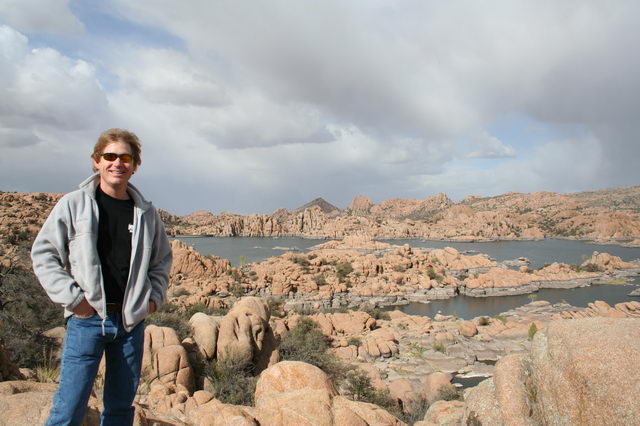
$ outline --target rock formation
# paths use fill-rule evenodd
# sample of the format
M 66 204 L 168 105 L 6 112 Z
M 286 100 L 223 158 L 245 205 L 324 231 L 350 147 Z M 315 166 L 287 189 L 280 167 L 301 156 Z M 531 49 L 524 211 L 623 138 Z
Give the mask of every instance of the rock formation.
M 339 395 L 326 374 L 316 367 L 301 362 L 285 361 L 277 364 L 262 373 L 257 385 L 255 397 L 256 403 L 256 417 L 261 425 L 287 426 L 292 424 L 305 425 L 400 425 L 405 424 L 376 405 L 361 402 L 351 401 Z
M 640 237 L 640 218 L 635 207 L 628 207 L 622 199 L 610 204 L 602 202 L 608 195 L 608 191 L 600 191 L 598 195 L 583 197 L 578 194 L 564 195 L 546 192 L 540 192 L 528 194 L 510 193 L 495 197 L 469 197 L 459 203 L 454 203 L 442 193 L 422 200 L 406 199 L 387 199 L 376 205 L 367 197 L 357 196 L 347 208 L 339 214 L 331 209 L 328 213 L 317 203 L 291 212 L 281 209 L 270 215 L 255 215 L 243 216 L 224 213 L 217 216 L 201 212 L 179 218 L 166 216 L 171 221 L 167 227 L 172 234 L 214 235 L 227 236 L 264 236 L 295 235 L 330 238 L 339 238 L 351 235 L 367 235 L 373 237 L 402 238 L 415 237 L 437 239 L 466 240 L 515 239 L 539 239 L 548 237 L 588 238 L 602 240 L 628 239 Z M 636 197 L 640 187 L 626 189 Z
M 493 378 L 470 390 L 466 398 L 467 404 L 463 423 L 502 425 L 514 424 L 581 425 L 621 424 L 630 425 L 639 425 L 640 404 L 637 397 L 640 374 L 637 366 L 640 361 L 640 319 L 589 318 L 576 320 L 552 322 L 544 331 L 536 334 L 530 353 L 509 355 L 499 361 Z

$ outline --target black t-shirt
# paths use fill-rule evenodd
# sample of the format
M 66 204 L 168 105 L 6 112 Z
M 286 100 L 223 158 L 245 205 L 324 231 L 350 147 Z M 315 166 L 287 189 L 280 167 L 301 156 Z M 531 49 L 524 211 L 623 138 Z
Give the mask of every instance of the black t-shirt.
M 98 185 L 96 192 L 96 199 L 99 210 L 98 252 L 100 260 L 107 303 L 122 303 L 124 298 L 124 292 L 127 284 L 129 272 L 132 242 L 134 204 L 132 200 L 121 200 L 113 198 L 104 193 Z

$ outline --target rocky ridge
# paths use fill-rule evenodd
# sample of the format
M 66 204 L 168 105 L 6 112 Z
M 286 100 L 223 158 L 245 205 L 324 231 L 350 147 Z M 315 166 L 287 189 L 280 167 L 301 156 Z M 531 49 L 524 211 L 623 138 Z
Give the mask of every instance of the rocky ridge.
M 321 198 L 292 211 L 280 209 L 271 214 L 242 215 L 227 213 L 215 215 L 204 210 L 184 216 L 177 216 L 161 209 L 160 213 L 168 232 L 173 235 L 254 236 L 281 236 L 290 235 L 323 238 L 340 238 L 352 235 L 364 235 L 375 238 L 420 238 L 477 241 L 499 239 L 512 240 L 557 237 L 590 239 L 603 241 L 640 239 L 640 213 L 637 208 L 640 198 L 640 186 L 563 195 L 549 192 L 509 193 L 494 197 L 469 196 L 457 204 L 441 193 L 422 200 L 392 198 L 375 205 L 369 198 L 358 196 L 342 212 Z M 11 241 L 22 238 L 27 239 L 24 234 L 36 232 L 61 194 L 35 193 L 29 194 L 0 192 L 0 204 L 3 209 L 0 225 L 1 249 L 5 252 L 11 249 Z
M 168 228 L 173 235 L 265 236 L 294 235 L 325 238 L 339 238 L 351 235 L 364 235 L 380 238 L 422 238 L 460 240 L 535 239 L 558 237 L 603 240 L 634 239 L 640 235 L 640 216 L 634 200 L 640 199 L 640 187 L 625 188 L 620 196 L 621 189 L 564 195 L 548 192 L 539 192 L 527 194 L 509 193 L 495 197 L 482 197 L 470 196 L 458 203 L 454 203 L 443 193 L 422 200 L 410 199 L 387 199 L 376 205 L 368 198 L 359 195 L 339 214 L 333 210 L 327 215 L 318 205 L 289 211 L 281 209 L 270 215 L 237 215 L 225 213 L 218 215 L 200 212 L 180 217 L 172 216 Z

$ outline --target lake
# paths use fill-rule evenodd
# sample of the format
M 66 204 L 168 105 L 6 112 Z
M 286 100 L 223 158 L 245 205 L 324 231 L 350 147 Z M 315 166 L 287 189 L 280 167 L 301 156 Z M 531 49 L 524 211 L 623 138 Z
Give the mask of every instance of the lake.
M 583 256 L 591 256 L 593 251 L 606 252 L 628 261 L 640 258 L 640 247 L 624 247 L 616 245 L 609 245 L 591 244 L 584 241 L 557 239 L 549 239 L 537 241 L 458 242 L 420 239 L 384 239 L 379 241 L 397 245 L 409 244 L 413 247 L 428 248 L 439 248 L 452 247 L 461 252 L 468 252 L 468 254 L 485 253 L 496 261 L 510 260 L 520 257 L 525 257 L 531 260 L 530 268 L 536 268 L 546 263 L 558 262 L 574 264 L 583 262 Z M 315 245 L 328 241 L 324 239 L 315 239 L 296 237 L 178 237 L 178 239 L 193 247 L 202 255 L 211 254 L 228 259 L 237 266 L 242 255 L 247 263 L 255 262 L 290 251 L 295 252 L 306 252 Z
M 511 260 L 520 257 L 527 257 L 531 262 L 530 267 L 534 268 L 556 261 L 569 264 L 582 263 L 584 255 L 590 257 L 593 251 L 606 252 L 619 257 L 628 262 L 640 258 L 640 248 L 593 244 L 583 241 L 552 239 L 536 241 L 461 242 L 415 239 L 386 239 L 381 241 L 399 245 L 408 244 L 413 247 L 430 248 L 453 247 L 459 251 L 471 254 L 484 253 L 497 261 Z M 212 254 L 228 259 L 237 266 L 242 255 L 247 263 L 256 262 L 288 252 L 308 252 L 313 246 L 328 240 L 295 237 L 177 237 L 182 241 L 192 246 L 203 255 Z M 461 295 L 450 299 L 433 301 L 427 304 L 414 303 L 396 308 L 410 314 L 433 316 L 438 310 L 446 314 L 456 314 L 459 318 L 469 319 L 484 315 L 492 316 L 530 302 L 529 295 L 522 295 L 480 298 L 475 298 Z M 584 306 L 596 300 L 602 300 L 612 305 L 623 301 L 640 300 L 627 296 L 640 282 L 636 276 L 633 285 L 601 285 L 572 289 L 542 289 L 537 293 L 537 300 L 546 300 L 553 303 L 564 301 L 574 306 Z

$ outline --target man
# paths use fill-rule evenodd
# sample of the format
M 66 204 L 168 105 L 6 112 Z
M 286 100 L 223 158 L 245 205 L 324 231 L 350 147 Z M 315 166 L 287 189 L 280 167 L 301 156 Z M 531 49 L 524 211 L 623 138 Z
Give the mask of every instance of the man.
M 65 195 L 56 205 L 37 236 L 32 249 L 33 268 L 41 284 L 52 301 L 64 306 L 67 325 L 62 355 L 60 379 L 47 425 L 79 425 L 83 419 L 93 384 L 103 353 L 105 354 L 104 407 L 100 424 L 109 425 L 132 425 L 134 410 L 132 406 L 140 376 L 143 348 L 145 315 L 153 312 L 164 302 L 172 258 L 171 249 L 161 220 L 156 210 L 129 181 L 141 163 L 139 140 L 134 133 L 120 129 L 110 129 L 100 135 L 92 154 L 94 174 L 80 185 L 80 189 Z

